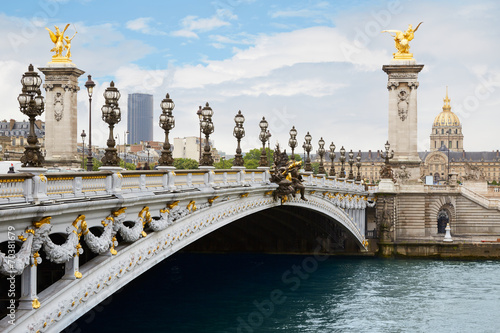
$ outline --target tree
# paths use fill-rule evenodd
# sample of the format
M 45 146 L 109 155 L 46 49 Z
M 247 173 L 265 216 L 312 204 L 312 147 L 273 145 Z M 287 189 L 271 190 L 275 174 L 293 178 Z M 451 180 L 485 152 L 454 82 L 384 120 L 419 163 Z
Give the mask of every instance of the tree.
M 311 165 L 313 169 L 313 174 L 317 174 L 319 169 L 319 162 L 312 162 Z
M 178 169 L 198 169 L 198 163 L 196 160 L 187 158 L 178 158 L 174 159 L 174 167 Z
M 125 163 L 125 162 L 122 158 L 120 161 L 120 167 L 121 167 L 127 170 L 134 170 L 136 169 L 136 165 L 132 163 Z
M 214 164 L 215 168 L 218 169 L 230 169 L 233 165 L 233 160 L 235 159 L 224 160 L 226 159 L 221 159 L 220 161 Z
M 259 165 L 262 149 L 256 148 L 255 148 L 246 153 L 245 152 L 244 161 L 244 166 L 248 169 L 254 169 L 258 167 Z M 273 157 L 274 151 L 270 149 L 266 148 L 267 158 L 268 158 L 269 166 L 271 166 L 274 162 Z
M 102 162 L 99 160 L 95 158 L 93 158 L 93 171 L 99 171 L 99 169 L 102 165 Z

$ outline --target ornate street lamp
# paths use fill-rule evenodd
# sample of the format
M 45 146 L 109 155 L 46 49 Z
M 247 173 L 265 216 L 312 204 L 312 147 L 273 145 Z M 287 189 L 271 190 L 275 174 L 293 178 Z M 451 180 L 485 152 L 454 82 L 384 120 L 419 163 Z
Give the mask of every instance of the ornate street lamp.
M 168 136 L 169 135 L 169 131 L 175 127 L 175 119 L 172 114 L 172 110 L 174 109 L 175 105 L 173 101 L 167 92 L 165 100 L 164 98 L 160 104 L 162 111 L 159 120 L 159 126 L 164 130 L 165 134 L 165 140 L 159 161 L 159 166 L 173 166 L 174 161 L 172 157 L 171 147 Z
M 110 86 L 106 89 L 104 93 L 105 103 L 101 109 L 102 113 L 102 118 L 109 126 L 109 137 L 107 141 L 107 147 L 105 151 L 105 154 L 101 161 L 103 166 L 111 166 L 118 167 L 119 165 L 120 159 L 117 155 L 117 151 L 115 147 L 115 142 L 113 134 L 114 125 L 121 121 L 121 112 L 118 106 L 118 101 L 121 95 L 117 88 L 116 89 L 112 80 Z
M 390 165 L 390 159 L 394 158 L 394 153 L 393 149 L 389 154 L 390 145 L 388 141 L 387 141 L 385 145 L 385 155 L 382 151 L 382 156 L 381 156 L 385 161 L 381 171 L 381 178 L 384 179 L 391 179 L 393 178 L 393 174 L 392 169 Z
M 345 148 L 342 146 L 340 150 L 340 159 L 341 165 L 340 178 L 345 179 L 346 177 L 346 175 L 344 165 L 346 160 L 345 153 Z
M 356 181 L 359 182 L 361 181 L 360 169 L 361 165 L 361 151 L 360 149 L 356 157 L 356 162 L 357 172 Z
M 305 149 L 307 153 L 307 155 L 305 167 L 305 171 L 307 172 L 311 172 L 313 171 L 310 158 L 310 151 L 312 150 L 311 139 L 312 141 L 312 136 L 311 136 L 308 131 L 307 134 L 305 136 Z
M 318 170 L 318 174 L 326 174 L 326 173 L 323 162 L 323 156 L 324 156 L 326 151 L 325 150 L 324 148 L 325 142 L 322 137 L 321 137 L 319 141 L 318 140 L 319 147 L 317 153 L 319 154 L 320 158 L 320 162 Z
M 85 145 L 85 141 L 86 135 L 85 130 L 82 130 L 81 136 L 82 140 L 82 169 L 84 169 L 84 159 L 85 153 L 84 155 Z
M 259 124 L 261 131 L 259 135 L 259 137 L 263 145 L 263 146 L 260 159 L 259 167 L 268 167 L 267 155 L 265 147 L 266 142 L 268 139 L 268 133 L 267 129 L 268 127 L 268 123 L 265 119 L 265 117 L 263 117 Z
M 124 166 L 126 166 L 127 160 L 127 148 L 128 136 L 130 132 L 127 130 L 128 131 L 124 132 Z
M 28 72 L 24 73 L 21 80 L 22 86 L 22 93 L 18 96 L 18 100 L 21 112 L 29 117 L 30 127 L 30 131 L 27 140 L 28 144 L 25 148 L 24 155 L 21 157 L 22 167 L 42 167 L 44 162 L 44 158 L 40 150 L 40 146 L 35 131 L 35 117 L 41 115 L 44 111 L 44 99 L 41 94 L 40 87 L 42 81 L 37 72 L 34 71 L 33 65 L 29 64 Z
M 147 163 L 146 163 L 148 168 L 150 168 L 150 153 L 151 145 L 148 143 L 150 142 L 148 142 L 145 148 L 146 148 L 147 152 Z
M 205 107 L 202 109 L 201 113 L 203 118 L 200 124 L 202 131 L 206 135 L 206 140 L 203 154 L 202 159 L 200 165 L 203 166 L 213 166 L 213 160 L 209 143 L 209 135 L 213 133 L 214 129 L 214 126 L 212 121 L 213 111 L 209 106 L 209 103 L 207 102 Z
M 268 165 L 266 166 L 270 166 L 270 156 L 267 156 L 268 154 L 271 155 L 270 144 L 270 139 L 272 135 L 271 134 L 269 130 L 268 129 L 266 135 L 267 139 L 268 149 L 267 148 L 266 156 L 268 161 Z
M 348 178 L 349 180 L 353 180 L 354 179 L 353 168 L 354 158 L 354 154 L 352 150 L 353 149 L 351 149 L 348 155 L 349 156 L 349 160 L 348 162 L 350 166 L 350 169 Z
M 93 170 L 93 166 L 92 145 L 92 135 L 91 126 L 92 128 L 91 121 L 91 105 L 93 92 L 95 85 L 91 78 L 91 75 L 88 75 L 88 79 L 84 86 L 88 89 L 87 90 L 89 98 L 89 141 L 88 148 L 87 167 L 87 171 L 91 171 Z
M 297 142 L 296 138 L 297 134 L 297 131 L 294 126 L 293 126 L 289 133 L 290 134 L 289 145 L 291 148 L 291 160 L 294 161 L 295 161 L 295 157 L 294 152 L 295 147 L 297 147 Z
M 236 153 L 235 157 L 233 161 L 233 166 L 238 167 L 244 167 L 244 163 L 241 152 L 240 143 L 241 139 L 245 136 L 245 131 L 243 127 L 243 122 L 244 124 L 245 119 L 240 109 L 234 119 L 236 125 L 235 126 L 233 132 L 233 136 L 236 137 L 237 141 L 237 146 Z
M 388 165 L 390 164 L 390 161 L 388 161 L 394 157 L 394 151 L 391 151 L 390 155 L 389 153 L 390 145 L 388 141 L 387 141 L 384 147 L 385 147 L 385 154 L 386 155 L 382 154 L 382 158 L 385 160 L 385 164 Z
M 199 161 L 201 164 L 202 156 L 202 128 L 201 123 L 203 119 L 202 110 L 202 106 L 199 106 L 199 108 L 196 112 L 200 122 L 199 142 Z
M 331 167 L 329 172 L 329 176 L 333 177 L 335 174 L 334 161 L 336 157 L 335 153 L 335 149 L 336 147 L 333 142 L 332 142 L 330 146 L 329 145 L 330 151 Z
M 450 135 L 452 131 L 453 130 L 449 129 L 445 132 L 448 134 L 447 157 L 448 164 L 447 167 L 447 174 L 446 180 L 447 178 L 446 183 L 449 184 L 450 170 L 450 150 L 452 147 L 452 145 L 450 139 Z

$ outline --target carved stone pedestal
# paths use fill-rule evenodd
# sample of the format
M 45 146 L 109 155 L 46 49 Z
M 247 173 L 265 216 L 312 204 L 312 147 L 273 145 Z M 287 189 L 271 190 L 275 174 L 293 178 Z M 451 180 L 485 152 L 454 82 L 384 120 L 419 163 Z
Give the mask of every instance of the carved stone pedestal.
M 45 75 L 44 86 L 46 92 L 45 115 L 45 151 L 46 149 L 45 165 L 52 166 L 76 167 L 81 166 L 81 156 L 77 152 L 77 141 L 78 137 L 77 128 L 77 93 L 79 89 L 78 82 L 78 77 L 85 72 L 77 68 L 71 63 L 49 63 L 48 67 L 38 68 Z
M 420 178 L 420 160 L 417 149 L 417 89 L 419 85 L 418 80 L 418 74 L 422 69 L 424 65 L 417 65 L 415 59 L 409 60 L 392 60 L 389 65 L 384 65 L 383 69 L 388 75 L 388 80 L 387 87 L 389 91 L 389 127 L 388 140 L 394 153 L 394 157 L 390 164 L 404 165 L 409 175 L 409 180 L 416 180 Z

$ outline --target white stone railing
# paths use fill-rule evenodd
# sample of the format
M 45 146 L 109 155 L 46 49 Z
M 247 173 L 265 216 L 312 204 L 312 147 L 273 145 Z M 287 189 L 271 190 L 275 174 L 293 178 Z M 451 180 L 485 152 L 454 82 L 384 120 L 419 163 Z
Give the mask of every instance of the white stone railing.
M 211 187 L 225 187 L 248 186 L 259 184 L 268 184 L 270 180 L 270 174 L 268 169 L 198 169 L 196 170 L 137 170 L 114 173 L 110 171 L 69 173 L 65 172 L 34 175 L 30 173 L 0 175 L 0 204 L 23 203 L 36 203 L 63 199 L 80 198 L 89 198 L 106 195 L 148 195 L 155 192 L 178 191 Z M 308 174 L 303 174 L 304 185 L 311 186 L 324 187 L 339 191 L 376 193 L 378 188 L 357 183 L 351 180 Z
M 492 199 L 488 198 L 469 189 L 463 186 L 460 186 L 459 188 L 462 195 L 467 198 L 486 208 L 492 209 L 496 209 L 500 210 L 500 199 Z
M 114 173 L 109 171 L 68 173 L 69 172 L 42 174 L 37 175 L 30 173 L 24 173 L 0 175 L 0 204 L 25 203 L 49 201 L 65 198 L 90 198 L 94 196 L 111 195 L 126 195 L 130 193 L 146 193 L 193 189 L 216 186 L 221 187 L 231 187 L 263 183 L 269 183 L 269 173 L 264 170 L 249 170 L 229 169 L 225 170 L 211 169 L 199 169 L 195 170 L 151 170 L 125 171 Z
M 32 180 L 31 178 L 33 175 L 29 173 L 23 173 L 19 174 L 11 174 L 3 175 L 0 179 L 0 202 L 7 202 L 11 203 L 20 202 L 24 202 L 26 193 L 31 193 L 32 187 Z
M 107 175 L 99 174 L 95 174 L 87 176 L 82 176 L 82 193 L 86 193 L 91 192 L 97 194 L 101 194 L 106 193 L 106 183 Z
M 301 173 L 305 184 L 309 185 L 318 186 L 324 186 L 331 187 L 336 190 L 353 191 L 367 191 L 368 189 L 362 184 L 356 182 L 352 180 L 344 179 L 338 179 L 335 177 L 307 174 L 309 173 Z

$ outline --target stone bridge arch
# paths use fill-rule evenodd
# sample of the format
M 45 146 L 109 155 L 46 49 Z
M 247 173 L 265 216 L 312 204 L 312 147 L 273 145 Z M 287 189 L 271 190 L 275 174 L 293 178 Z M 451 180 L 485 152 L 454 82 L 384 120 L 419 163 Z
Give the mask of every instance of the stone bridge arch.
M 37 295 L 41 305 L 35 310 L 24 310 L 16 320 L 16 325 L 9 331 L 16 332 L 60 331 L 98 304 L 147 270 L 186 246 L 212 232 L 243 217 L 280 205 L 280 201 L 274 201 L 270 192 L 251 195 L 243 194 L 235 198 L 223 197 L 209 204 L 203 204 L 196 208 L 191 202 L 186 206 L 179 206 L 168 209 L 151 211 L 149 224 L 165 222 L 166 228 L 153 232 L 132 242 L 114 247 L 116 254 L 112 255 L 107 251 L 80 267 L 81 279 L 62 279 Z M 353 236 L 360 248 L 364 249 L 365 242 L 363 229 L 355 218 L 357 211 L 363 211 L 366 206 L 366 198 L 355 195 L 337 193 L 333 195 L 327 192 L 323 193 L 312 191 L 306 202 L 296 198 L 290 198 L 282 207 L 293 206 L 317 212 L 333 219 Z M 173 216 L 179 216 L 173 224 L 167 220 Z M 147 213 L 141 216 L 146 220 Z

